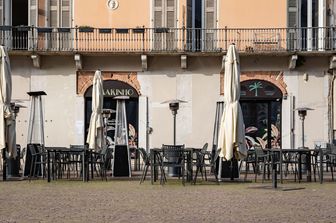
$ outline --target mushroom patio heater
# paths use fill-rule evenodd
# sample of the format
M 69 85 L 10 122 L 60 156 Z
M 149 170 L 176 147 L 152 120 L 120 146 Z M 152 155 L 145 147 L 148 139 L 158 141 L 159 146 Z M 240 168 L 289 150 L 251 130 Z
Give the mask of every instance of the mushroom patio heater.
M 298 111 L 298 114 L 300 118 L 302 126 L 302 148 L 304 148 L 304 121 L 307 114 L 308 109 L 309 110 L 313 110 L 313 109 L 305 107 L 301 107 L 296 109 L 294 109 Z
M 176 144 L 176 115 L 179 108 L 179 104 L 182 103 L 186 103 L 186 101 L 181 100 L 177 100 L 178 99 L 174 100 L 170 100 L 162 102 L 162 104 L 164 104 L 169 103 L 169 107 L 172 112 L 173 116 L 173 135 L 174 139 L 173 142 L 175 146 Z

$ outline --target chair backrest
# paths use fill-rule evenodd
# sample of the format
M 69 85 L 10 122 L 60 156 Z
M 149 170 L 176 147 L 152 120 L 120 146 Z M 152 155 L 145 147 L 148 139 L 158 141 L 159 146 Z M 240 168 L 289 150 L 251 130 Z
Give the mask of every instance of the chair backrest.
M 212 165 L 216 165 L 216 162 L 219 157 L 219 155 L 221 151 L 221 149 L 217 149 L 213 157 L 210 161 L 210 162 Z
M 140 154 L 140 155 L 145 163 L 149 162 L 149 156 L 145 149 L 141 147 L 139 148 L 138 149 L 138 150 Z
M 85 147 L 85 145 L 76 145 L 70 144 L 70 151 L 71 149 L 74 150 L 83 150 Z
M 168 161 L 170 162 L 177 163 L 182 163 L 180 162 L 184 161 L 184 145 L 163 145 L 162 147 L 163 155 L 163 159 Z
M 35 148 L 35 145 L 31 144 L 26 145 L 28 146 L 28 150 L 29 150 L 31 155 L 34 156 L 38 153 L 37 152 Z

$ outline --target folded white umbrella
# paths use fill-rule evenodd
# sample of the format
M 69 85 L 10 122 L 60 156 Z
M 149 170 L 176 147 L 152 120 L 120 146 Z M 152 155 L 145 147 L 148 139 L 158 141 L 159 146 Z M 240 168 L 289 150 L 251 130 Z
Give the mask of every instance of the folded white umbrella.
M 90 119 L 89 132 L 88 130 L 87 143 L 89 144 L 89 148 L 97 151 L 102 149 L 104 145 L 104 138 L 103 131 L 104 125 L 102 113 L 103 107 L 103 82 L 101 74 L 101 71 L 97 70 L 95 73 L 93 81 L 92 96 L 92 113 Z
M 221 149 L 220 156 L 227 160 L 233 159 L 234 154 L 236 159 L 240 159 L 244 158 L 247 154 L 247 150 L 245 144 L 245 129 L 243 119 L 242 111 L 239 103 L 240 95 L 240 72 L 239 57 L 235 45 L 230 45 L 226 56 L 225 63 L 224 86 L 224 109 L 221 121 L 218 143 L 218 148 Z
M 3 46 L 0 46 L 0 89 L 0 131 L 0 148 L 6 148 L 7 144 L 7 150 L 10 157 L 16 157 L 16 153 L 15 126 L 15 122 L 14 115 L 12 111 L 10 106 L 12 90 L 12 81 L 10 64 L 8 56 Z

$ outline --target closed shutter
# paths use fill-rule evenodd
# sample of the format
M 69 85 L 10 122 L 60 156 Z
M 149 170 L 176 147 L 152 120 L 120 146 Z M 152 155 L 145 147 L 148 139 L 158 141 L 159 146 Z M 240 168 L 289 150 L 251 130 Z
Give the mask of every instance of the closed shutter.
M 175 12 L 175 0 L 167 0 L 166 4 L 166 27 L 170 28 L 168 33 L 166 35 L 166 49 L 169 50 L 173 50 L 175 47 L 175 29 L 174 31 L 175 25 L 175 17 L 176 19 Z
M 62 0 L 61 13 L 61 24 L 59 24 L 63 27 L 70 27 L 71 20 L 70 15 L 70 0 Z
M 288 0 L 288 18 L 287 20 L 288 24 L 288 28 L 299 27 L 298 24 L 298 4 L 297 0 Z
M 154 50 L 170 50 L 175 48 L 174 39 L 175 41 L 175 33 L 173 28 L 175 28 L 176 20 L 176 0 L 154 0 L 154 29 L 155 27 L 154 36 Z M 170 28 L 167 33 L 167 29 L 155 29 L 158 28 Z
M 0 25 L 3 25 L 4 18 L 3 13 L 4 12 L 3 7 L 3 0 L 0 0 Z
M 215 31 L 214 31 L 216 20 L 216 1 L 214 0 L 207 0 L 205 1 L 204 14 L 204 27 L 206 30 L 205 29 L 204 42 L 204 47 L 206 51 L 210 51 L 214 50 Z
M 299 33 L 297 28 L 299 28 L 298 9 L 298 0 L 287 0 L 288 7 L 287 24 L 288 28 L 294 28 L 292 29 L 288 29 L 288 34 L 287 40 L 288 38 L 287 49 L 290 50 L 296 50 L 300 44 L 298 41 L 299 41 Z
M 163 0 L 154 0 L 154 28 L 163 27 L 164 22 L 163 15 Z
M 38 0 L 29 0 L 29 25 L 32 25 L 37 26 L 38 14 Z
M 50 0 L 50 10 L 49 23 L 50 27 L 57 27 L 59 26 L 58 21 L 58 10 L 59 6 L 58 4 L 58 0 Z

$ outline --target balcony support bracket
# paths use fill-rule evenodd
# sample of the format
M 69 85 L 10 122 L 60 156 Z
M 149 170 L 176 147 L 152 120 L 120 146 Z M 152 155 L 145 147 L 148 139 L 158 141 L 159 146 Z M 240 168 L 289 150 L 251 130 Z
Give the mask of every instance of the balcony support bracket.
M 142 67 L 142 71 L 147 71 L 148 66 L 147 65 L 147 55 L 141 55 L 141 61 Z
M 33 66 L 36 68 L 40 68 L 40 56 L 36 54 L 32 54 L 34 55 L 31 55 L 31 58 L 33 62 Z
M 75 54 L 74 57 L 76 69 L 81 70 L 82 68 L 82 58 L 80 54 Z
M 225 68 L 225 62 L 226 56 L 225 54 L 222 58 L 221 68 L 221 72 L 224 72 Z
M 298 58 L 298 55 L 293 55 L 290 57 L 289 64 L 289 69 L 291 70 L 295 69 L 296 65 L 296 62 Z
M 336 69 L 336 55 L 332 55 L 334 56 L 331 56 L 330 61 L 329 68 L 332 69 Z
M 183 69 L 187 69 L 187 55 L 181 55 L 181 68 Z

